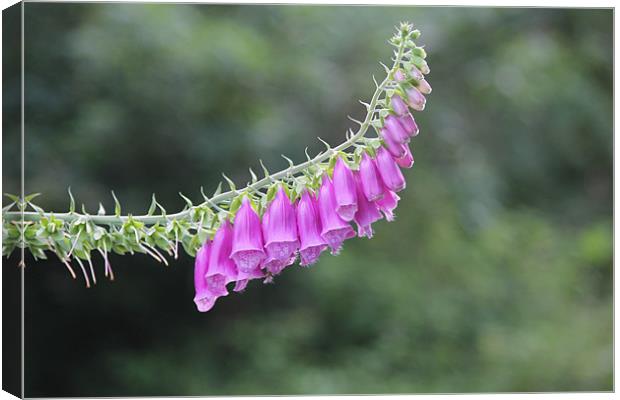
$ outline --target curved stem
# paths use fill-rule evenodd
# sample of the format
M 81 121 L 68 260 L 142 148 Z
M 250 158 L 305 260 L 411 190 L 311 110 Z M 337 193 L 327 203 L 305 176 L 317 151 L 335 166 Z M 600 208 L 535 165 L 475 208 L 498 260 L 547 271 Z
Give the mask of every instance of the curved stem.
M 389 82 L 391 77 L 401 62 L 405 46 L 404 40 L 399 44 L 397 54 L 392 67 L 384 80 L 378 84 L 369 104 L 366 117 L 362 122 L 357 132 L 344 142 L 336 147 L 329 149 L 310 160 L 288 168 L 261 179 L 254 183 L 247 186 L 246 189 L 256 191 L 267 186 L 274 180 L 282 179 L 288 175 L 294 175 L 309 167 L 320 163 L 328 159 L 334 154 L 350 147 L 366 134 L 374 116 L 379 98 Z M 83 217 L 96 224 L 115 225 L 122 225 L 130 216 L 100 215 L 86 215 L 74 212 L 64 213 L 55 213 L 47 212 L 43 213 L 33 212 L 5 212 L 3 218 L 7 221 L 13 221 L 22 220 L 23 213 L 23 221 L 37 221 L 44 217 L 52 216 L 63 221 L 70 222 Z M 131 216 L 132 219 L 148 224 L 153 224 L 166 221 L 184 219 L 191 215 L 192 210 L 233 199 L 240 191 L 229 191 L 218 195 L 198 205 L 177 213 L 164 215 L 153 215 Z

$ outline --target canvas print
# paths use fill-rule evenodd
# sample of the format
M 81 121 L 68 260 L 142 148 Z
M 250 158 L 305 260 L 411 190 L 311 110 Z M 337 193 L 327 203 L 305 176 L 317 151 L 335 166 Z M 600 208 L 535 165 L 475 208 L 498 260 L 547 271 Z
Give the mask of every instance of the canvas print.
M 613 389 L 613 191 L 613 9 L 107 3 L 26 3 L 3 10 L 3 389 L 20 397 L 282 395 L 609 391 Z

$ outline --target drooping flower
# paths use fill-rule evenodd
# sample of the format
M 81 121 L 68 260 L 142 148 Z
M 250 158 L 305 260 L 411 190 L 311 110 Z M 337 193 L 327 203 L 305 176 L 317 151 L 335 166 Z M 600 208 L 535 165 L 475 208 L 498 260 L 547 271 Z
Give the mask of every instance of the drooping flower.
M 396 163 L 402 168 L 407 168 L 407 169 L 412 167 L 414 163 L 414 159 L 411 151 L 408 145 L 403 145 L 404 151 L 405 149 L 405 154 L 403 157 L 399 158 L 396 159 Z
M 430 94 L 432 90 L 432 89 L 429 83 L 424 79 L 420 80 L 419 79 L 418 85 L 417 87 L 420 92 L 424 94 Z
M 194 301 L 199 312 L 208 312 L 214 305 L 217 299 L 209 290 L 205 276 L 208 270 L 210 250 L 210 244 L 208 240 L 198 251 L 195 258 L 194 275 L 194 280 L 195 294 Z
M 269 255 L 267 250 L 267 254 L 261 263 L 260 267 L 268 271 L 273 275 L 279 274 L 284 267 L 284 263 L 280 260 Z M 269 221 L 269 208 L 267 208 L 263 214 L 261 223 L 263 234 L 264 240 L 266 237 L 266 232 L 268 231 Z
M 294 260 L 294 254 L 299 247 L 299 243 L 295 210 L 289 198 L 284 189 L 280 186 L 274 199 L 269 205 L 263 216 L 262 226 L 267 256 L 264 261 L 263 266 L 274 275 L 279 273 L 285 266 L 289 265 L 291 258 Z
M 229 295 L 225 285 L 238 279 L 238 273 L 235 263 L 230 258 L 232 248 L 233 230 L 227 219 L 220 226 L 214 236 L 209 257 L 209 269 L 205 275 L 208 287 L 212 294 L 219 296 L 224 296 Z
M 394 94 L 391 98 L 390 102 L 392 109 L 398 116 L 402 116 L 408 113 L 409 111 L 408 107 L 404 100 L 398 95 Z
M 321 237 L 326 241 L 330 248 L 332 254 L 338 254 L 342 246 L 343 241 L 347 239 L 355 236 L 355 233 L 349 224 L 340 217 L 336 211 L 336 204 L 333 183 L 325 173 L 322 180 L 322 185 L 319 192 L 318 206 L 322 229 L 321 232 Z
M 408 102 L 409 106 L 415 110 L 419 111 L 423 111 L 425 107 L 426 100 L 423 94 L 415 87 L 410 87 L 412 88 L 407 89 Z
M 384 123 L 384 127 L 388 130 L 389 134 L 393 139 L 395 141 L 399 143 L 406 143 L 410 141 L 410 136 L 407 132 L 403 126 L 399 121 L 398 117 L 393 115 L 388 115 L 385 119 Z
M 336 206 L 336 211 L 341 218 L 346 221 L 350 221 L 352 220 L 357 209 L 357 197 L 355 187 L 355 183 L 352 172 L 341 157 L 338 157 L 334 168 L 333 177 L 333 183 Z
M 399 158 L 404 156 L 404 151 L 401 145 L 403 140 L 399 137 L 393 129 L 389 129 L 386 124 L 380 131 L 380 135 L 384 142 L 386 147 L 390 153 L 394 158 Z M 404 132 L 404 130 L 401 125 L 401 131 Z M 388 119 L 385 120 L 388 121 Z
M 299 244 L 296 219 L 295 216 L 295 210 L 289 198 L 284 189 L 280 187 L 275 198 L 269 206 L 269 211 L 267 223 L 267 229 L 264 233 L 265 247 L 269 256 L 284 261 L 288 260 L 298 248 Z
M 407 113 L 407 114 L 399 118 L 398 120 L 401 125 L 405 131 L 410 137 L 414 137 L 418 135 L 419 131 L 419 129 L 411 113 Z
M 254 210 L 248 198 L 244 197 L 242 204 L 237 213 L 234 220 L 234 231 L 231 257 L 237 266 L 239 271 L 248 274 L 253 274 L 265 256 L 263 249 L 263 241 L 260 220 L 259 216 Z
M 400 158 L 405 156 L 405 152 L 403 144 L 393 140 L 390 136 L 384 136 L 383 139 L 386 148 L 390 155 L 395 158 L 395 159 Z
M 363 194 L 368 201 L 375 201 L 381 199 L 384 193 L 384 186 L 378 171 L 374 162 L 368 154 L 364 152 L 361 159 L 359 172 L 361 181 Z
M 297 206 L 296 211 L 297 223 L 301 242 L 299 251 L 301 260 L 300 265 L 307 266 L 314 264 L 318 259 L 320 255 L 327 247 L 327 243 L 321 236 L 321 223 L 315 197 L 307 191 L 302 194 Z
M 386 187 L 390 190 L 396 192 L 403 190 L 406 186 L 406 182 L 403 175 L 395 161 L 385 148 L 381 147 L 377 150 L 376 161 L 377 168 Z
M 390 190 L 385 187 L 385 194 L 383 198 L 375 202 L 379 210 L 383 212 L 387 221 L 394 221 L 394 215 L 393 211 L 396 207 L 400 198 L 397 194 Z
M 359 172 L 355 172 L 356 185 L 356 189 L 358 193 L 358 209 L 355 215 L 354 219 L 358 227 L 358 236 L 365 236 L 369 238 L 373 237 L 372 223 L 373 223 L 382 218 L 382 216 L 375 203 L 367 200 L 363 192 L 363 183 Z

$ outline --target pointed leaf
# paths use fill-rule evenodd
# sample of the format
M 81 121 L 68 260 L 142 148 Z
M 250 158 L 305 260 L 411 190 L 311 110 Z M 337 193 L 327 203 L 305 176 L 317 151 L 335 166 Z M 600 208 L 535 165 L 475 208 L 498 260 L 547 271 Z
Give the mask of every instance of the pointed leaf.
M 251 179 L 252 184 L 256 183 L 258 180 L 258 179 L 256 175 L 252 169 L 253 168 L 249 168 L 249 170 L 252 180 Z
M 68 192 L 70 199 L 69 213 L 74 213 L 75 211 L 75 200 L 72 194 L 71 189 L 72 188 L 68 187 Z
M 232 191 L 236 191 L 236 187 L 233 181 L 224 174 L 222 172 L 222 175 L 227 182 L 229 186 Z
M 294 166 L 294 162 L 289 158 L 282 154 L 281 153 L 281 157 L 285 159 L 289 164 L 289 168 L 295 167 Z
M 16 203 L 20 203 L 20 198 L 16 195 L 11 194 L 7 193 L 4 194 L 4 195 Z
M 262 160 L 263 159 L 259 159 L 259 162 L 263 170 L 265 177 L 266 178 L 270 177 L 270 174 L 268 170 L 264 164 Z
M 191 200 L 185 196 L 180 192 L 179 193 L 180 197 L 181 197 L 186 201 L 187 205 L 189 208 L 193 207 L 193 204 Z
M 211 197 L 213 197 L 212 198 L 221 194 L 222 190 L 222 184 L 223 183 L 219 182 L 217 187 L 215 191 Z
M 148 210 L 147 215 L 149 216 L 153 215 L 156 209 L 157 205 L 157 204 L 154 192 L 152 195 L 152 199 L 151 204 Z
M 121 213 L 121 207 L 120 203 L 117 198 L 114 192 L 115 191 L 111 191 L 112 195 L 114 199 L 115 205 L 115 210 L 114 212 L 116 217 L 120 217 Z
M 36 193 L 28 195 L 27 194 L 24 198 L 24 201 L 27 202 L 31 202 L 32 200 L 42 194 L 40 193 Z

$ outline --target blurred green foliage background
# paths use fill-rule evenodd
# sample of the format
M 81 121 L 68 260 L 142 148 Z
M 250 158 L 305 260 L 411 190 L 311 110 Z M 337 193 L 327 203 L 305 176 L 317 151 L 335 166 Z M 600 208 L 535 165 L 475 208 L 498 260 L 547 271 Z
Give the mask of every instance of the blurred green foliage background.
M 192 259 L 185 255 L 167 268 L 142 255 L 112 258 L 116 282 L 104 281 L 101 262 L 97 287 L 87 290 L 55 259 L 28 263 L 26 274 L 26 396 L 202 395 L 612 390 L 612 10 L 295 6 L 250 6 L 27 3 L 25 7 L 26 85 L 26 192 L 44 192 L 37 204 L 58 212 L 68 208 L 67 186 L 92 214 L 100 201 L 112 212 L 112 188 L 123 202 L 125 212 L 145 213 L 153 191 L 170 212 L 183 207 L 178 191 L 198 200 L 200 185 L 213 192 L 222 171 L 241 184 L 249 180 L 248 167 L 259 170 L 259 157 L 274 171 L 286 165 L 281 153 L 301 162 L 307 145 L 312 155 L 322 149 L 317 135 L 337 145 L 351 125 L 345 115 L 364 116 L 357 99 L 368 100 L 373 90 L 372 75 L 384 76 L 378 61 L 388 62 L 392 52 L 386 42 L 401 19 L 413 22 L 423 33 L 419 43 L 427 45 L 433 90 L 424 113 L 415 114 L 422 132 L 412 143 L 417 165 L 406 173 L 409 183 L 393 223 L 377 222 L 375 238 L 350 240 L 339 257 L 324 256 L 311 270 L 291 266 L 272 286 L 253 281 L 244 294 L 221 299 L 210 314 L 197 313 L 193 304 Z M 13 166 L 6 167 L 5 190 L 19 186 L 11 173 L 19 168 L 15 157 Z M 4 134 L 5 147 L 17 146 L 17 127 Z M 18 75 L 4 90 L 19 89 Z M 15 253 L 4 268 L 16 266 Z M 19 109 L 19 98 L 8 106 Z

